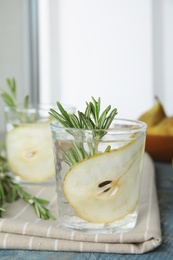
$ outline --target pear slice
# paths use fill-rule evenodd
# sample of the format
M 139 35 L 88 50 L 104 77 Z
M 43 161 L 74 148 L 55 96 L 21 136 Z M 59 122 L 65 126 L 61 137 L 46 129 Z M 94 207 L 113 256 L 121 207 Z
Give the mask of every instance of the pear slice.
M 21 126 L 16 127 L 7 134 L 6 139 L 6 145 L 8 164 L 10 169 L 14 175 L 21 177 L 21 179 L 28 181 L 32 181 L 37 182 L 46 180 L 55 174 L 54 161 L 50 127 L 48 123 L 34 123 L 30 124 L 26 124 Z
M 143 141 L 143 137 L 139 138 L 136 140 L 130 141 L 128 144 L 118 149 L 91 157 L 82 161 L 71 168 L 67 173 L 64 179 L 63 188 L 65 196 L 76 213 L 81 218 L 92 223 L 111 223 L 124 217 L 133 211 L 134 211 L 138 202 L 139 192 L 140 175 L 142 164 L 142 157 L 144 146 Z

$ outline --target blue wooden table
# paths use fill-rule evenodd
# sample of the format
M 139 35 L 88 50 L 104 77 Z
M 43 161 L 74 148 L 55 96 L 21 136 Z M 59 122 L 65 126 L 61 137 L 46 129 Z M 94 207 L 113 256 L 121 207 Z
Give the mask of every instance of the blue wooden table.
M 124 259 L 132 260 L 139 259 L 162 259 L 166 260 L 173 259 L 173 169 L 171 164 L 161 163 L 155 163 L 156 175 L 156 179 L 158 195 L 159 204 L 161 217 L 161 222 L 163 242 L 162 245 L 152 252 L 141 255 L 126 255 L 114 254 L 92 253 L 84 253 L 62 252 L 38 251 L 14 250 L 0 250 L 0 259 L 6 259 L 23 260 L 21 259 L 34 260 L 38 259 L 45 260 L 56 260 L 54 259 L 63 260 L 71 260 L 69 259 L 78 260 L 86 260 L 84 259 L 93 260 L 101 260 Z

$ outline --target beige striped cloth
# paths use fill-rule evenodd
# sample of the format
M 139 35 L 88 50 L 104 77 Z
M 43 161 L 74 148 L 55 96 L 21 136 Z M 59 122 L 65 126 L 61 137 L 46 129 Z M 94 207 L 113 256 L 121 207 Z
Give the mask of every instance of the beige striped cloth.
M 142 177 L 141 196 L 139 206 L 139 216 L 137 226 L 129 232 L 116 234 L 89 234 L 82 232 L 64 229 L 59 227 L 57 220 L 42 220 L 37 218 L 33 208 L 21 200 L 6 205 L 6 212 L 0 222 L 0 249 L 16 249 L 39 250 L 62 251 L 91 252 L 118 253 L 141 254 L 153 250 L 160 245 L 162 239 L 161 234 L 159 212 L 156 189 L 155 182 L 155 175 L 153 163 L 150 157 L 145 153 Z M 51 212 L 54 216 L 57 215 L 57 204 L 55 186 L 26 186 L 26 190 L 32 194 L 50 201 L 49 208 Z

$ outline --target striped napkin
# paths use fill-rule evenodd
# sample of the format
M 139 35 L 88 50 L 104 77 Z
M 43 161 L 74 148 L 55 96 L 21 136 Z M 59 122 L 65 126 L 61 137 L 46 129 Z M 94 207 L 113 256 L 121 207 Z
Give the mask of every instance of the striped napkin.
M 16 249 L 39 250 L 62 251 L 91 252 L 118 253 L 141 254 L 153 250 L 161 244 L 161 234 L 159 212 L 158 205 L 155 182 L 155 175 L 153 163 L 148 154 L 145 154 L 142 178 L 141 195 L 139 205 L 139 216 L 137 226 L 129 232 L 116 234 L 88 234 L 83 232 L 64 229 L 59 227 L 57 220 L 42 220 L 37 218 L 33 208 L 21 200 L 6 205 L 6 212 L 0 222 L 0 249 Z M 36 196 L 50 200 L 49 208 L 52 214 L 58 218 L 57 213 L 57 206 L 55 186 L 32 186 L 26 185 L 26 191 Z

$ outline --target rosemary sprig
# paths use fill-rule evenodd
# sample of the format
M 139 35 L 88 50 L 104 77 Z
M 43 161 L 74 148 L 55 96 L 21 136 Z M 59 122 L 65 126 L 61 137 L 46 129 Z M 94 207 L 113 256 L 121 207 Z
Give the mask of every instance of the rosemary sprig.
M 0 95 L 7 106 L 11 108 L 14 108 L 14 112 L 19 120 L 19 122 L 24 123 L 35 122 L 36 120 L 36 114 L 27 115 L 27 109 L 29 106 L 29 95 L 26 95 L 23 102 L 22 109 L 20 110 L 18 106 L 17 97 L 17 89 L 16 82 L 14 78 L 10 79 L 11 78 L 7 78 L 6 81 L 9 90 L 9 94 L 6 90 L 0 89 Z
M 5 209 L 3 207 L 4 202 L 6 202 L 10 203 L 20 198 L 22 199 L 29 204 L 34 207 L 34 209 L 38 217 L 44 219 L 51 219 L 55 220 L 55 219 L 51 214 L 47 208 L 44 206 L 49 203 L 48 201 L 31 195 L 29 193 L 25 192 L 23 188 L 18 184 L 13 182 L 12 178 L 11 177 L 1 173 L 0 176 L 0 213 L 5 211 Z
M 17 93 L 16 82 L 14 78 L 10 79 L 11 78 L 7 78 L 6 81 L 7 85 L 9 89 L 9 93 L 2 89 L 1 90 L 0 94 L 4 102 L 4 103 L 10 107 L 16 108 L 17 106 Z M 29 102 L 29 96 L 27 96 L 29 95 L 25 96 L 23 104 L 23 108 L 28 108 Z
M 59 112 L 51 108 L 49 114 L 55 118 L 62 125 L 67 128 L 73 128 L 89 130 L 98 130 L 92 132 L 95 142 L 93 144 L 88 142 L 89 152 L 86 151 L 82 143 L 73 143 L 73 147 L 70 147 L 67 151 L 63 152 L 66 159 L 66 163 L 71 166 L 83 159 L 92 155 L 98 153 L 98 148 L 99 142 L 102 138 L 108 132 L 105 130 L 109 128 L 117 113 L 117 109 L 115 107 L 111 112 L 111 108 L 110 104 L 101 114 L 101 101 L 100 96 L 97 102 L 92 96 L 92 101 L 88 103 L 86 101 L 86 107 L 85 112 L 78 111 L 78 115 L 72 114 L 68 114 L 66 110 L 62 106 L 60 102 L 57 102 L 57 105 Z M 70 130 L 66 130 L 74 136 L 73 131 L 69 129 Z M 110 147 L 106 147 L 106 151 L 110 150 Z M 83 134 L 79 131 L 78 135 Z
M 115 108 L 110 112 L 111 108 L 110 104 L 103 112 L 100 116 L 101 99 L 99 97 L 97 102 L 92 96 L 92 102 L 86 103 L 86 109 L 84 113 L 79 111 L 78 112 L 78 116 L 77 116 L 73 114 L 68 114 L 66 110 L 63 108 L 60 102 L 57 102 L 57 106 L 60 112 L 58 112 L 55 110 L 51 108 L 49 112 L 50 115 L 52 116 L 59 122 L 64 126 L 69 128 L 90 129 L 88 130 L 101 129 L 108 129 L 117 113 L 117 109 Z M 101 131 L 100 133 L 101 137 L 102 137 Z

